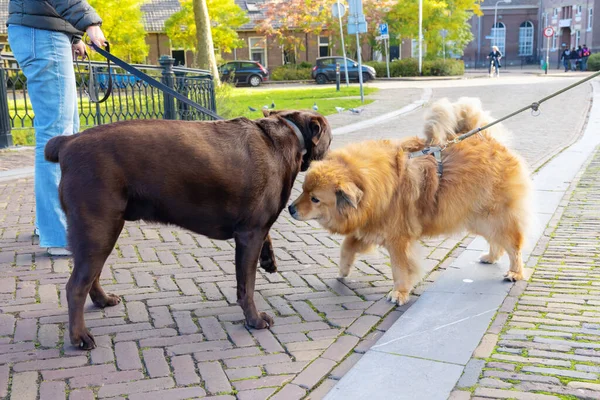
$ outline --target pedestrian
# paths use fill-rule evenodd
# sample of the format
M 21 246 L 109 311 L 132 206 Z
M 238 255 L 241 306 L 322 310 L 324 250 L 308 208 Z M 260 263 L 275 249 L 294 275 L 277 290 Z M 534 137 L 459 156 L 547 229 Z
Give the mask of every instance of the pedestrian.
M 573 47 L 570 53 L 570 61 L 571 69 L 572 71 L 576 71 L 576 67 L 578 58 L 577 50 Z
M 577 62 L 577 66 L 582 72 L 582 62 L 583 52 L 582 47 L 580 44 L 577 49 L 577 53 L 578 57 Z
M 584 44 L 582 50 L 582 63 L 581 65 L 582 71 L 587 71 L 587 62 L 591 53 L 591 52 L 587 46 L 588 45 Z
M 61 174 L 59 165 L 48 162 L 44 159 L 44 148 L 50 138 L 61 135 L 70 135 L 79 131 L 79 118 L 77 106 L 77 95 L 73 61 L 74 57 L 86 57 L 86 46 L 82 40 L 85 31 L 93 43 L 101 48 L 107 42 L 101 29 L 102 20 L 86 0 L 9 0 L 9 16 L 7 21 L 9 45 L 27 80 L 27 88 L 34 113 L 35 147 L 34 187 L 36 204 L 35 225 L 40 247 L 46 248 L 49 254 L 56 256 L 70 255 L 67 245 L 66 219 L 59 200 L 58 189 Z
M 568 47 L 566 47 L 563 51 L 561 55 L 561 59 L 563 63 L 564 69 L 565 67 L 565 72 L 568 72 L 569 68 L 570 56 L 570 51 Z

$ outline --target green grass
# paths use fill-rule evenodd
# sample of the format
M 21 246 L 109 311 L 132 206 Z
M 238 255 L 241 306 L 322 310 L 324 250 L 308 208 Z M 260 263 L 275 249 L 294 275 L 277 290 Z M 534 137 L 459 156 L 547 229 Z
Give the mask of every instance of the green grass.
M 319 114 L 330 115 L 337 112 L 335 107 L 351 108 L 361 106 L 360 98 L 350 99 L 346 97 L 360 96 L 359 87 L 355 86 L 349 87 L 341 87 L 338 93 L 334 86 L 316 88 L 312 86 L 308 88 L 288 88 L 266 89 L 262 90 L 225 87 L 217 94 L 217 111 L 222 115 L 229 118 L 243 116 L 253 119 L 262 117 L 262 106 L 270 106 L 274 101 L 276 110 L 289 109 L 309 110 L 316 102 Z M 365 95 L 376 93 L 378 89 L 365 86 L 364 91 Z M 250 112 L 249 106 L 258 110 Z M 373 100 L 365 100 L 365 104 L 371 103 Z
M 216 93 L 217 101 L 217 113 L 226 118 L 231 118 L 243 116 L 253 119 L 262 117 L 262 106 L 270 106 L 274 101 L 276 110 L 289 109 L 307 110 L 312 108 L 316 101 L 321 115 L 330 115 L 337 112 L 335 107 L 342 107 L 346 109 L 362 106 L 359 98 L 360 94 L 358 86 L 342 87 L 338 93 L 334 86 L 299 88 L 252 89 L 248 88 L 235 88 L 224 84 Z M 102 115 L 113 110 L 120 116 L 119 120 L 136 118 L 139 113 L 147 115 L 162 111 L 162 95 L 157 94 L 152 97 L 147 98 L 143 96 L 110 98 L 100 106 Z M 12 118 L 17 116 L 12 132 L 14 145 L 33 145 L 35 141 L 32 120 L 26 115 L 33 116 L 32 106 L 21 99 L 9 103 L 9 112 Z M 79 99 L 78 104 L 79 110 L 86 115 L 80 117 L 81 131 L 94 125 L 95 106 L 86 99 Z M 376 93 L 378 89 L 365 86 L 364 91 L 365 95 Z M 105 116 L 105 123 L 110 122 L 109 116 Z M 365 105 L 370 103 L 374 100 L 365 100 Z M 249 106 L 258 110 L 250 111 Z

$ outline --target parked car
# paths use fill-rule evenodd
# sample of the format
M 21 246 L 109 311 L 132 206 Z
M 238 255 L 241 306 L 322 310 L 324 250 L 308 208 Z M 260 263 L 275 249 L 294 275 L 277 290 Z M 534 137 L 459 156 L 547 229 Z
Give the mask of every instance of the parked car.
M 219 73 L 223 82 L 232 82 L 236 84 L 248 84 L 254 87 L 258 86 L 264 81 L 268 80 L 269 75 L 269 71 L 258 62 L 254 61 L 239 60 L 237 61 L 232 61 L 222 65 L 219 68 Z
M 344 57 L 323 57 L 316 59 L 316 64 L 312 70 L 312 78 L 319 84 L 324 84 L 330 81 L 336 81 L 336 64 L 340 63 L 340 77 L 341 81 L 345 81 L 344 64 Z M 346 58 L 349 79 L 358 81 L 359 77 L 358 73 L 359 71 L 357 62 L 349 58 Z M 367 65 L 362 65 L 362 69 L 363 83 L 376 78 L 376 73 L 375 69 Z

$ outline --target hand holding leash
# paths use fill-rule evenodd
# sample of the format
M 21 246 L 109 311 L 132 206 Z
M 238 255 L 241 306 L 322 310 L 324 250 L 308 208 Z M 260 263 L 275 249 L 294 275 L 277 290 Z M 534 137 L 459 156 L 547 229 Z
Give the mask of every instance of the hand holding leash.
M 77 43 L 72 45 L 73 55 L 73 57 L 76 61 L 80 56 L 82 60 L 86 58 L 87 54 L 87 47 L 83 40 L 81 40 Z
M 100 47 L 104 47 L 106 44 L 106 39 L 99 25 L 92 25 L 92 26 L 87 27 L 86 32 L 90 40 L 95 46 Z

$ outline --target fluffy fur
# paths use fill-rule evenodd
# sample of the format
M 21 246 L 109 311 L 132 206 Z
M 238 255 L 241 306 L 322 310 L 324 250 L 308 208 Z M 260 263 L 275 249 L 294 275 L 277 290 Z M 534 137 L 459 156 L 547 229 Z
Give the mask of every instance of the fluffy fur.
M 419 267 L 412 250 L 414 243 L 421 238 L 450 234 L 466 230 L 484 237 L 490 244 L 490 251 L 479 259 L 483 263 L 495 263 L 506 250 L 510 259 L 510 268 L 506 275 L 507 280 L 522 280 L 522 251 L 530 214 L 531 183 L 529 173 L 523 160 L 506 146 L 506 130 L 499 124 L 458 144 L 450 144 L 442 153 L 443 174 L 440 179 L 436 172 L 437 165 L 433 155 L 408 159 L 408 153 L 431 145 L 444 145 L 459 135 L 494 120 L 483 110 L 480 100 L 471 98 L 462 98 L 453 104 L 445 98 L 433 104 L 427 116 L 424 131 L 425 138 L 414 137 L 399 141 L 382 140 L 357 143 L 329 153 L 324 160 L 313 163 L 306 175 L 302 193 L 289 208 L 291 215 L 298 220 L 316 220 L 331 232 L 346 235 L 341 250 L 339 270 L 341 278 L 347 276 L 357 253 L 367 252 L 374 245 L 384 246 L 389 252 L 393 271 L 394 287 L 388 295 L 389 300 L 402 304 L 408 300 L 409 294 L 420 275 Z

